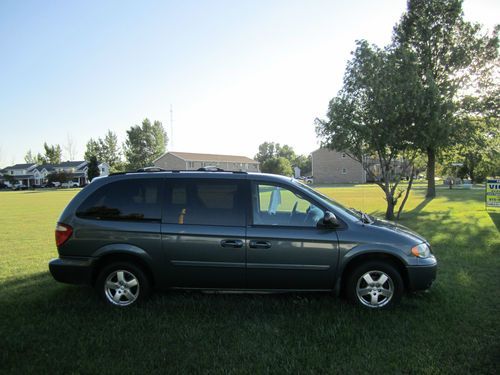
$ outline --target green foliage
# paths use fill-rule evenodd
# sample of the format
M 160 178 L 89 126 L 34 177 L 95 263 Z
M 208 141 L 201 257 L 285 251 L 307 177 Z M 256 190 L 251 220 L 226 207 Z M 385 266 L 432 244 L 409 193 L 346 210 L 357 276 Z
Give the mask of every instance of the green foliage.
M 421 112 L 415 122 L 415 128 L 420 136 L 420 149 L 428 154 L 428 197 L 435 197 L 434 184 L 435 160 L 437 152 L 453 144 L 460 130 L 457 119 L 467 107 L 462 104 L 464 93 L 471 93 L 474 88 L 480 97 L 485 93 L 491 98 L 491 92 L 499 91 L 492 88 L 490 75 L 492 68 L 491 62 L 498 58 L 498 29 L 490 36 L 481 34 L 481 26 L 463 20 L 462 0 L 409 0 L 407 11 L 394 31 L 394 42 L 396 46 L 411 50 L 416 55 L 418 73 L 423 89 Z
M 118 143 L 118 139 L 116 134 L 110 130 L 108 130 L 104 138 L 105 139 L 99 138 L 96 141 L 92 138 L 87 142 L 86 149 L 84 156 L 85 160 L 90 161 L 93 156 L 100 162 L 106 162 L 110 167 L 111 171 L 116 172 L 124 169 L 123 161 L 121 159 L 121 151 Z
M 127 169 L 134 170 L 145 167 L 152 166 L 154 160 L 159 157 L 165 152 L 168 139 L 167 135 L 160 121 L 156 121 L 152 124 L 148 118 L 143 121 L 141 126 L 137 125 L 131 127 L 127 132 L 127 138 L 123 147 L 125 156 L 127 161 Z
M 86 150 L 84 154 L 84 159 L 89 162 L 91 158 L 94 157 L 99 161 L 103 160 L 104 154 L 104 153 L 101 147 L 101 140 L 99 139 L 95 140 L 92 138 L 90 138 L 86 145 Z
M 281 146 L 279 143 L 271 142 L 263 142 L 259 147 L 259 152 L 255 155 L 254 159 L 259 161 L 261 171 L 265 173 L 275 173 L 276 169 L 281 172 L 276 174 L 288 175 L 286 176 L 293 175 L 291 167 L 295 165 L 301 168 L 302 174 L 311 171 L 311 156 L 297 155 L 292 147 L 288 145 Z M 287 160 L 290 167 L 290 173 L 288 173 L 288 168 L 285 162 L 278 159 L 283 158 Z
M 96 177 L 98 177 L 100 175 L 100 171 L 98 165 L 98 161 L 96 157 L 97 156 L 91 156 L 89 161 L 87 173 L 87 177 L 90 182 Z
M 323 146 L 335 150 L 344 151 L 352 158 L 362 164 L 367 174 L 373 178 L 385 193 L 387 202 L 386 219 L 394 219 L 394 209 L 399 199 L 405 191 L 411 188 L 411 184 L 405 189 L 397 189 L 402 177 L 414 174 L 413 163 L 418 154 L 419 135 L 414 126 L 420 115 L 422 89 L 416 68 L 414 55 L 409 51 L 402 49 L 387 49 L 383 50 L 364 41 L 358 41 L 352 58 L 347 65 L 342 89 L 330 102 L 326 120 L 316 119 L 316 130 Z M 380 180 L 374 175 L 371 166 L 373 159 L 380 165 L 382 175 Z M 399 163 L 404 168 L 394 168 L 395 163 Z
M 62 149 L 60 145 L 51 145 L 49 146 L 45 141 L 44 143 L 44 148 L 45 152 L 44 156 L 39 157 L 42 159 L 43 163 L 52 164 L 57 164 L 61 163 L 62 155 Z
M 473 183 L 482 182 L 487 176 L 495 176 L 500 174 L 500 122 L 499 118 L 486 120 L 481 118 L 464 118 L 461 124 L 461 131 L 460 142 L 443 152 L 442 157 L 442 163 L 444 166 L 444 172 L 452 175 L 456 175 L 461 178 L 470 178 Z M 452 163 L 462 163 L 463 166 L 459 168 L 453 166 Z
M 262 172 L 267 173 L 277 174 L 287 176 L 292 176 L 293 172 L 292 167 L 288 159 L 281 157 L 274 157 L 264 161 L 261 165 Z
M 69 173 L 62 171 L 58 172 L 56 172 L 50 173 L 47 177 L 48 182 L 50 183 L 54 182 L 65 183 L 71 180 L 71 176 Z
M 40 164 L 38 165 L 44 164 L 44 157 L 39 153 L 35 156 L 30 149 L 26 154 L 24 158 L 25 162 L 28 164 Z

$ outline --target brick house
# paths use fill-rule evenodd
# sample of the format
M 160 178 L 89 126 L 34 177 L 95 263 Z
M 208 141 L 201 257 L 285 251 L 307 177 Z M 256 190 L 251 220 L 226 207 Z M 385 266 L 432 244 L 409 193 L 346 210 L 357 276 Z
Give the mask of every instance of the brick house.
M 366 173 L 361 164 L 348 156 L 345 152 L 329 150 L 330 149 L 321 148 L 312 152 L 312 173 L 314 178 L 314 182 L 319 184 L 340 183 L 367 183 L 367 178 Z
M 170 151 L 172 152 L 167 152 L 153 162 L 155 167 L 171 170 L 196 170 L 203 167 L 212 166 L 220 168 L 229 171 L 236 171 L 259 172 L 259 162 L 244 156 L 229 155 L 209 154 L 178 152 Z

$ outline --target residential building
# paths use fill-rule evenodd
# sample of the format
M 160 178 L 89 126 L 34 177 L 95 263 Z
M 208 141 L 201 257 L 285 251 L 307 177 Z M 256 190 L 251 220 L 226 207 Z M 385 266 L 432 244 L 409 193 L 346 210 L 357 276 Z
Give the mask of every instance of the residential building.
M 344 152 L 331 150 L 325 148 L 321 148 L 312 152 L 312 172 L 314 179 L 314 183 L 319 184 L 342 183 L 363 183 L 367 182 L 367 178 L 366 173 L 360 163 L 350 157 Z
M 87 176 L 88 166 L 88 162 L 84 161 L 68 161 L 57 164 L 45 164 L 41 165 L 33 164 L 18 164 L 4 168 L 0 173 L 3 175 L 10 175 L 13 179 L 13 183 L 20 183 L 26 187 L 39 186 L 47 184 L 49 175 L 53 173 L 57 173 L 64 172 L 70 175 L 70 179 L 82 186 L 86 185 L 89 182 Z M 106 163 L 99 163 L 99 169 L 102 177 L 109 175 L 109 165 Z M 0 180 L 6 181 L 6 177 L 0 177 Z
M 238 171 L 259 172 L 259 162 L 244 156 L 194 153 L 170 151 L 153 161 L 155 167 L 171 170 L 196 170 L 200 168 L 211 166 L 217 167 L 229 171 Z

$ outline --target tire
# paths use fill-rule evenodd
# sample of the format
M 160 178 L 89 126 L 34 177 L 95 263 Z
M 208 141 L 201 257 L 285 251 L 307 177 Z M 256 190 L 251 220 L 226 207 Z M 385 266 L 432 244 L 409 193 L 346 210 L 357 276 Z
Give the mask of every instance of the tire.
M 404 284 L 401 275 L 395 266 L 388 262 L 380 261 L 369 261 L 358 266 L 349 274 L 346 284 L 346 296 L 352 303 L 368 309 L 389 309 L 398 303 L 402 296 L 404 289 Z
M 100 272 L 95 285 L 100 296 L 108 304 L 119 307 L 125 307 L 139 304 L 148 298 L 151 290 L 151 284 L 149 279 L 143 270 L 132 263 L 126 262 L 116 262 L 105 266 Z

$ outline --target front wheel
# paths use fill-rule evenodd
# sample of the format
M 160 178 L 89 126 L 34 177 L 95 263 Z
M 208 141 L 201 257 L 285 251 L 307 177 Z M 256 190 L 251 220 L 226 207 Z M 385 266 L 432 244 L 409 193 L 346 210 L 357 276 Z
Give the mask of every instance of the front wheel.
M 125 262 L 117 262 L 104 267 L 97 278 L 96 287 L 101 297 L 108 303 L 115 306 L 124 307 L 136 304 L 147 298 L 150 292 L 150 283 L 148 278 L 145 274 L 142 269 L 131 263 Z
M 349 300 L 353 303 L 371 309 L 387 309 L 398 303 L 403 293 L 404 287 L 402 278 L 398 270 L 391 263 L 380 261 L 369 261 L 358 266 L 352 271 L 348 277 L 346 287 L 346 293 Z

